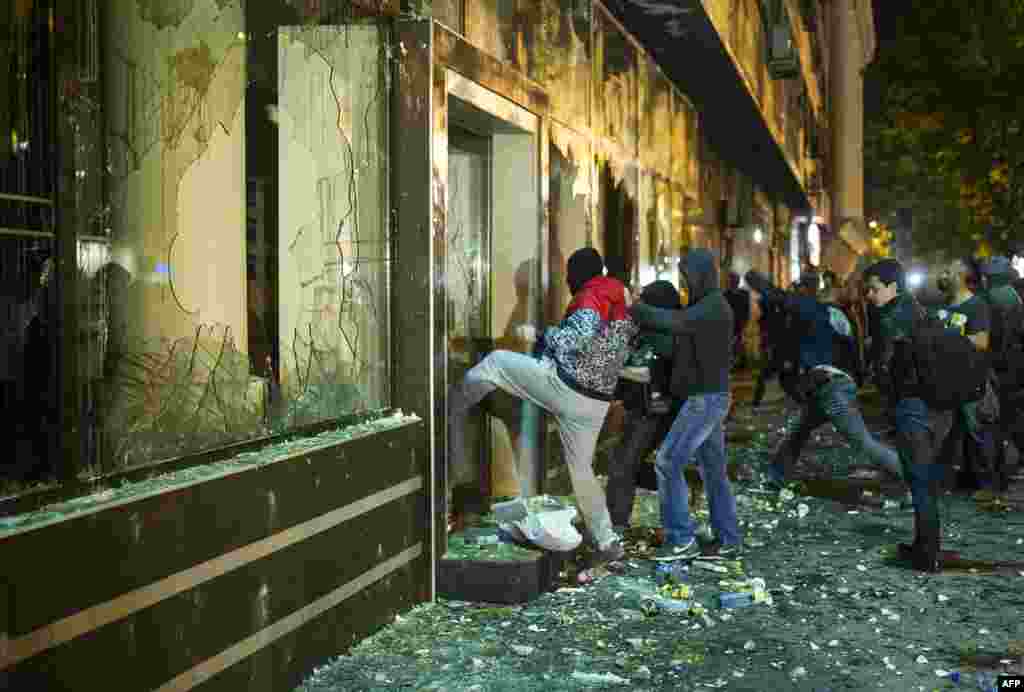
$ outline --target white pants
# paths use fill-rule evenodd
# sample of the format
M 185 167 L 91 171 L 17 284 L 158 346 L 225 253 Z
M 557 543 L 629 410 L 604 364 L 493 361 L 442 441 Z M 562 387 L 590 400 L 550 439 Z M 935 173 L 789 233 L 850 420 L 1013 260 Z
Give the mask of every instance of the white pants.
M 584 520 L 599 548 L 606 548 L 615 538 L 604 492 L 593 471 L 593 458 L 599 436 L 610 403 L 582 395 L 563 383 L 553 365 L 519 353 L 498 350 L 491 353 L 466 373 L 463 381 L 453 387 L 449 395 L 449 426 L 450 474 L 456 478 L 474 477 L 472 465 L 466 459 L 465 442 L 469 411 L 496 389 L 538 406 L 551 414 L 557 424 L 574 493 Z

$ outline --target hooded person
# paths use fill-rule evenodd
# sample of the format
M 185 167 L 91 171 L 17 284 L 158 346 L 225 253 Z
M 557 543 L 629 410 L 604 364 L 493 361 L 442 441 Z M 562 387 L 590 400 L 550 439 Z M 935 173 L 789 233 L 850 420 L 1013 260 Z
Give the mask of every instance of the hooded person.
M 625 288 L 619 280 L 604 276 L 601 255 L 591 247 L 575 251 L 567 261 L 567 278 L 573 298 L 560 324 L 547 328 L 539 340 L 533 355 L 495 349 L 476 365 L 449 392 L 449 426 L 451 479 L 456 483 L 472 482 L 478 475 L 465 454 L 469 412 L 489 394 L 498 389 L 550 412 L 557 424 L 574 494 L 596 550 L 594 564 L 622 559 L 624 553 L 620 539 L 613 529 L 603 490 L 591 467 L 597 440 L 637 328 L 628 315 Z M 457 515 L 463 508 L 452 508 Z
M 723 557 L 735 556 L 741 547 L 733 493 L 726 472 L 726 455 L 723 424 L 731 403 L 729 376 L 732 358 L 733 312 L 721 290 L 716 260 L 708 250 L 696 249 L 688 252 L 680 261 L 679 268 L 688 289 L 689 305 L 681 310 L 668 310 L 639 301 L 631 307 L 631 313 L 638 326 L 672 336 L 674 343 L 670 391 L 673 396 L 684 402 L 657 454 L 656 467 L 661 517 L 665 532 L 665 543 L 656 551 L 654 559 L 660 561 L 692 559 L 701 553 L 688 506 L 688 489 L 683 472 L 685 466 L 696 460 L 701 470 L 716 542 L 704 551 Z
M 613 453 L 608 473 L 607 493 L 609 510 L 617 532 L 622 533 L 629 526 L 635 500 L 639 472 L 648 465 L 641 463 L 661 442 L 668 432 L 679 407 L 679 401 L 670 396 L 670 381 L 674 339 L 669 335 L 651 331 L 641 331 L 637 338 L 629 364 L 643 367 L 649 375 L 649 383 L 625 389 L 623 400 L 625 411 L 625 421 L 620 442 Z M 681 310 L 681 302 L 678 290 L 669 281 L 659 280 L 644 287 L 639 298 L 643 303 L 670 310 Z M 644 385 L 669 397 L 668 412 L 652 410 L 642 389 Z M 652 488 L 657 487 L 649 479 L 645 484 Z

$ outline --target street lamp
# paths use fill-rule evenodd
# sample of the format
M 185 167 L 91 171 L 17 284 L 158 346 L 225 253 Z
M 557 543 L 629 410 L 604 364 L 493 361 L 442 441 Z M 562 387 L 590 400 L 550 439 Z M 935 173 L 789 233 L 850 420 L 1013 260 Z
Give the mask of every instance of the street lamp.
M 872 230 L 877 229 L 878 225 L 878 222 L 874 220 L 871 220 L 868 225 Z

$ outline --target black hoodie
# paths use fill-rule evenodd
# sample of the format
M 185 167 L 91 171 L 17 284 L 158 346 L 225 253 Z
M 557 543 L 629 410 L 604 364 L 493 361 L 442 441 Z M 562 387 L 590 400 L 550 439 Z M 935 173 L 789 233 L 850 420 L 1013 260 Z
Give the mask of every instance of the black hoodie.
M 681 266 L 689 291 L 690 305 L 682 310 L 666 310 L 638 302 L 631 309 L 633 317 L 640 328 L 673 334 L 674 338 L 673 372 L 671 379 L 672 395 L 682 398 L 698 394 L 729 392 L 729 374 L 732 358 L 733 312 L 719 287 L 718 269 L 713 255 L 705 249 L 696 249 L 688 252 L 681 261 Z

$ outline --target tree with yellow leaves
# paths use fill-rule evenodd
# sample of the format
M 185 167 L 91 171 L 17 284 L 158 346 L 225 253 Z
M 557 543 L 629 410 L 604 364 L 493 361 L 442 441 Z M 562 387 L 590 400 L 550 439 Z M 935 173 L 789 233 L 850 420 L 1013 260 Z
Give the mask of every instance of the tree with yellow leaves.
M 956 0 L 932 0 L 911 5 L 901 19 L 900 41 L 883 46 L 867 77 L 885 85 L 882 112 L 868 120 L 865 136 L 865 158 L 870 187 L 870 204 L 876 214 L 902 205 L 914 209 L 915 239 L 926 247 L 953 255 L 987 249 L 1000 252 L 1012 251 L 1024 238 L 1024 100 L 1020 98 L 1020 75 L 1024 73 L 1024 0 L 979 0 L 967 3 Z

